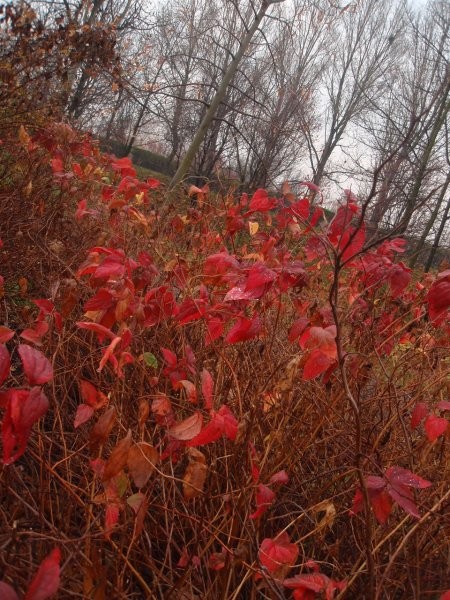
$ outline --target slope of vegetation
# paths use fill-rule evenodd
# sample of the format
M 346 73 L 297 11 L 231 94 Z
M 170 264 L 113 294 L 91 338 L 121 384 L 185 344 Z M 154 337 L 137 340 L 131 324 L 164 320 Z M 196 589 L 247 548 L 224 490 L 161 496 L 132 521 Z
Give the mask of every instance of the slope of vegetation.
M 449 395 L 450 271 L 425 275 L 404 265 L 405 240 L 390 236 L 372 243 L 364 226 L 367 206 L 347 191 L 333 217 L 319 207 L 324 197 L 315 184 L 304 183 L 300 195 L 285 184 L 277 195 L 259 187 L 253 194 L 213 193 L 207 188 L 170 189 L 155 177 L 139 179 L 131 160 L 102 153 L 93 138 L 72 128 L 62 117 L 62 106 L 47 92 L 63 89 L 64 75 L 85 60 L 96 69 L 94 43 L 111 50 L 105 30 L 60 28 L 54 36 L 32 27 L 34 16 L 10 11 L 11 59 L 1 87 L 0 204 L 0 449 L 0 598 L 33 600 L 49 598 L 273 599 L 354 598 L 449 598 L 448 559 L 450 548 Z M 114 69 L 113 52 L 102 57 Z

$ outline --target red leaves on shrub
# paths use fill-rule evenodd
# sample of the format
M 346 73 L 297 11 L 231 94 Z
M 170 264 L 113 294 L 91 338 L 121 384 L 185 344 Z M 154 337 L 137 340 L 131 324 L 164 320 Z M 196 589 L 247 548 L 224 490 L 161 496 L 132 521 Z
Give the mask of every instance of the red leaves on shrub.
M 15 332 L 9 328 L 5 326 L 0 326 L 0 344 L 3 344 L 9 341 L 15 334 Z
M 216 441 L 224 436 L 233 441 L 235 440 L 238 428 L 238 422 L 228 407 L 224 405 L 216 412 L 211 409 L 211 420 L 197 435 L 188 441 L 187 446 L 193 447 L 200 446 Z
M 94 413 L 94 411 L 100 409 L 108 403 L 108 398 L 103 393 L 99 391 L 90 383 L 82 380 L 80 382 L 82 398 L 85 400 L 85 403 L 78 405 L 77 411 L 74 422 L 74 427 L 76 428 L 90 419 Z
M 2 344 L 0 344 L 0 385 L 9 377 L 10 371 L 10 355 L 6 347 Z
M 426 434 L 429 441 L 433 442 L 447 430 L 448 424 L 447 419 L 433 415 L 429 415 L 426 419 L 424 425 Z
M 235 324 L 230 330 L 225 338 L 225 343 L 229 344 L 233 344 L 252 339 L 258 336 L 261 330 L 261 322 L 260 317 L 256 316 L 251 319 L 244 317 L 239 317 Z
M 267 486 L 263 484 L 258 484 L 256 494 L 256 511 L 250 515 L 250 519 L 254 520 L 262 516 L 268 509 L 272 504 L 276 497 L 276 494 Z
M 259 212 L 266 212 L 271 210 L 277 206 L 278 202 L 276 198 L 269 198 L 267 191 L 263 189 L 257 189 L 253 195 L 250 202 L 248 214 L 258 211 Z
M 262 542 L 259 549 L 258 556 L 260 563 L 271 573 L 275 573 L 282 567 L 294 565 L 297 559 L 299 551 L 297 545 L 291 542 L 288 533 L 284 532 L 273 538 L 265 538 Z
M 319 327 L 311 327 L 305 330 L 300 338 L 299 343 L 302 349 L 312 349 L 305 363 L 303 373 L 303 379 L 308 380 L 312 379 L 323 373 L 336 361 L 337 355 L 337 349 L 335 340 L 336 334 L 336 327 L 333 325 L 325 328 Z
M 346 585 L 346 581 L 336 581 L 329 578 L 325 575 L 316 571 L 315 573 L 300 574 L 284 580 L 283 585 L 288 588 L 294 590 L 293 596 L 294 600 L 313 600 L 316 598 L 316 594 L 325 593 L 326 600 L 332 600 L 336 591 L 341 591 L 345 589 Z
M 185 441 L 191 440 L 198 435 L 201 429 L 203 420 L 202 414 L 198 411 L 194 413 L 194 414 L 180 422 L 174 424 L 168 429 L 168 433 L 170 437 L 176 440 Z
M 58 589 L 60 581 L 60 567 L 61 553 L 59 548 L 55 548 L 43 561 L 40 566 L 24 597 L 24 600 L 45 600 L 55 594 Z
M 211 410 L 213 406 L 213 396 L 214 382 L 212 377 L 208 370 L 204 368 L 201 375 L 201 385 L 205 408 L 208 410 Z
M 120 173 L 121 177 L 125 177 L 129 176 L 132 177 L 136 177 L 136 171 L 133 167 L 132 162 L 129 158 L 125 157 L 119 159 L 115 158 L 111 163 L 112 169 L 115 171 Z
M 24 371 L 30 385 L 41 385 L 51 380 L 53 376 L 53 369 L 47 358 L 39 351 L 27 345 L 21 345 L 18 346 L 18 351 L 23 364 Z
M 413 429 L 417 428 L 422 421 L 428 413 L 428 408 L 426 404 L 422 402 L 416 403 L 416 405 L 412 413 L 411 418 L 411 428 Z
M 392 298 L 396 298 L 400 296 L 409 283 L 411 279 L 411 270 L 405 266 L 403 262 L 399 262 L 401 263 L 391 265 L 387 275 L 389 282 L 391 290 Z
M 437 274 L 438 275 L 427 294 L 426 299 L 428 303 L 428 309 L 429 315 L 433 323 L 437 325 L 444 321 L 450 307 L 450 269 Z
M 426 418 L 424 426 L 426 435 L 429 441 L 433 442 L 447 430 L 448 424 L 447 419 L 437 416 L 433 414 L 429 414 L 427 404 L 419 402 L 414 408 L 411 419 L 411 428 L 414 429 Z M 450 402 L 441 401 L 436 407 L 440 410 L 450 410 Z
M 6 401 L 6 412 L 3 419 L 2 426 L 3 454 L 3 460 L 5 465 L 11 464 L 24 454 L 33 424 L 41 418 L 48 411 L 48 400 L 40 387 L 35 387 L 30 390 L 18 389 L 11 389 L 6 392 L 4 396 Z
M 407 512 L 416 518 L 420 518 L 419 512 L 414 500 L 413 494 L 410 488 L 423 489 L 430 487 L 432 483 L 420 477 L 401 467 L 394 466 L 387 469 L 384 478 L 376 476 L 368 476 L 366 479 L 366 485 L 370 501 L 376 517 L 380 523 L 385 523 L 392 509 L 392 503 L 391 499 L 396 502 Z M 358 487 L 354 497 L 351 513 L 355 514 L 361 511 L 363 507 L 363 496 L 361 491 Z
M 10 585 L 5 583 L 5 582 L 0 581 L 0 598 L 3 600 L 19 600 L 19 598 L 15 591 Z
M 49 329 L 49 324 L 45 321 L 39 321 L 33 325 L 34 327 L 26 329 L 21 332 L 20 337 L 27 341 L 38 345 L 42 345 L 42 337 L 47 333 Z

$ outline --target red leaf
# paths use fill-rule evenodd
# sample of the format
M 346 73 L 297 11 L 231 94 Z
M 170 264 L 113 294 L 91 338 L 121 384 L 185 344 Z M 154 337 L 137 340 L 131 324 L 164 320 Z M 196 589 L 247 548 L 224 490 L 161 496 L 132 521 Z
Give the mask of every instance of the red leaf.
M 306 330 L 302 335 L 299 341 L 300 346 L 302 349 L 311 348 L 316 348 L 320 349 L 322 353 L 332 359 L 336 359 L 337 355 L 337 349 L 335 340 L 336 336 L 336 327 L 332 325 L 325 328 L 314 326 Z
M 250 515 L 250 518 L 254 520 L 262 516 L 272 504 L 276 496 L 276 495 L 270 488 L 263 484 L 258 484 L 257 488 L 256 497 L 256 511 Z
M 0 598 L 3 600 L 19 600 L 19 598 L 14 589 L 9 585 L 4 582 L 0 581 Z
M 450 409 L 450 401 L 441 401 L 437 404 L 437 408 L 442 411 L 449 411 Z
M 165 361 L 168 365 L 170 367 L 176 367 L 178 362 L 177 357 L 173 352 L 165 348 L 161 348 L 161 351 L 163 355 L 163 357 Z
M 38 570 L 25 595 L 24 600 L 45 600 L 53 595 L 57 592 L 60 582 L 60 564 L 61 554 L 59 548 L 55 548 L 42 562 Z
M 77 208 L 74 215 L 76 220 L 79 221 L 85 216 L 88 215 L 93 215 L 97 214 L 97 211 L 93 210 L 87 208 L 87 199 L 83 199 L 79 201 Z
M 222 437 L 223 431 L 221 426 L 214 417 L 212 419 L 197 435 L 187 442 L 187 446 L 192 447 L 196 447 L 208 444 L 218 440 Z
M 179 382 L 183 387 L 185 390 L 188 401 L 192 403 L 193 404 L 197 404 L 197 391 L 195 385 L 191 382 L 187 380 L 180 380 Z
M 448 422 L 446 418 L 440 417 L 433 415 L 429 415 L 425 422 L 425 430 L 428 440 L 432 442 L 434 441 L 446 431 L 448 426 Z
M 224 330 L 224 324 L 221 318 L 217 317 L 213 317 L 208 319 L 207 324 L 207 330 L 205 338 L 205 344 L 206 346 L 217 339 L 223 334 Z
M 104 367 L 110 358 L 113 354 L 115 349 L 120 342 L 122 341 L 122 337 L 116 335 L 107 348 L 105 349 L 101 360 L 98 367 L 97 372 L 101 372 Z
M 41 338 L 48 332 L 49 326 L 46 321 L 38 321 L 33 328 L 27 328 L 21 332 L 20 336 L 27 341 L 33 343 L 37 345 L 43 344 Z
M 403 262 L 392 265 L 389 270 L 388 277 L 389 282 L 391 290 L 392 298 L 394 299 L 400 296 L 403 291 L 407 286 L 411 279 L 411 270 L 405 266 Z
M 29 392 L 28 396 L 23 404 L 22 413 L 20 421 L 20 427 L 26 429 L 31 428 L 34 423 L 38 421 L 41 417 L 45 415 L 48 409 L 49 403 L 48 399 L 42 391 L 40 387 L 33 387 Z
M 208 562 L 208 567 L 213 570 L 218 571 L 226 567 L 226 556 L 223 552 L 219 553 L 214 552 L 210 556 Z
M 6 347 L 2 343 L 0 346 L 0 385 L 9 377 L 10 371 L 10 355 Z
M 311 591 L 315 593 L 319 593 L 324 589 L 325 583 L 322 574 L 318 573 L 309 573 L 305 574 L 299 574 L 294 577 L 283 580 L 283 585 L 289 589 L 302 590 L 306 590 Z M 302 596 L 295 596 L 296 600 L 298 598 L 302 598 Z M 305 595 L 304 597 L 309 598 L 310 596 Z
M 190 417 L 171 426 L 168 430 L 169 436 L 177 440 L 185 441 L 190 440 L 196 436 L 200 431 L 202 426 L 203 418 L 200 412 L 197 411 Z
M 109 539 L 113 530 L 119 519 L 120 511 L 119 505 L 115 501 L 107 505 L 105 513 L 105 524 L 104 529 L 105 537 Z
M 413 473 L 408 470 L 398 466 L 394 466 L 387 469 L 386 473 L 386 477 L 390 484 L 397 487 L 397 484 L 418 489 L 424 489 L 430 487 L 432 483 Z
M 82 398 L 86 404 L 95 409 L 99 409 L 108 404 L 108 397 L 100 391 L 92 384 L 84 379 L 79 381 L 80 386 L 80 390 Z
M 204 368 L 201 375 L 201 381 L 202 393 L 206 410 L 211 410 L 213 406 L 213 394 L 214 382 L 212 377 L 208 370 Z
M 59 174 L 63 173 L 64 168 L 63 161 L 59 158 L 52 158 L 50 162 L 52 169 L 54 174 Z
M 290 542 L 290 538 L 285 531 L 274 538 L 265 538 L 262 542 L 259 549 L 258 556 L 260 562 L 270 573 L 274 573 L 281 567 L 285 565 L 293 566 L 297 559 L 299 551 L 297 545 Z
M 94 409 L 90 406 L 86 404 L 80 404 L 77 408 L 76 416 L 74 420 L 74 428 L 78 428 L 78 427 L 86 422 L 92 417 L 94 413 Z
M 429 314 L 432 321 L 437 324 L 441 322 L 445 317 L 447 311 L 450 306 L 450 269 L 438 274 L 436 281 L 432 285 L 427 295 L 428 309 Z
M 284 484 L 288 483 L 289 479 L 289 477 L 286 471 L 282 470 L 272 475 L 269 481 L 274 484 Z
M 277 200 L 274 198 L 269 198 L 267 191 L 263 189 L 257 189 L 253 195 L 250 204 L 249 209 L 249 213 L 256 212 L 254 211 L 265 212 L 271 210 L 277 206 Z
M 48 408 L 48 400 L 39 387 L 35 387 L 30 390 L 12 389 L 7 391 L 5 395 L 6 397 L 7 409 L 2 422 L 3 458 L 4 464 L 9 465 L 22 456 L 25 451 L 27 442 L 30 435 L 33 424 L 45 414 Z
M 107 310 L 116 304 L 116 301 L 110 291 L 104 288 L 100 288 L 94 296 L 87 301 L 84 305 L 84 310 L 87 311 Z
M 88 330 L 93 331 L 98 334 L 97 336 L 100 343 L 107 337 L 113 340 L 116 336 L 112 331 L 106 327 L 97 323 L 87 322 L 77 322 L 76 324 L 79 328 Z
M 420 477 L 401 467 L 393 466 L 388 469 L 385 475 L 388 482 L 387 490 L 391 497 L 395 501 L 407 512 L 416 518 L 420 518 L 420 514 L 416 505 L 410 488 L 424 489 L 423 488 L 431 487 L 432 483 Z
M 414 429 L 418 427 L 418 426 L 428 413 L 428 408 L 426 404 L 422 402 L 416 403 L 416 405 L 412 413 L 411 418 L 411 428 Z
M 136 171 L 133 167 L 131 160 L 127 156 L 119 159 L 115 158 L 111 163 L 111 165 L 114 171 L 120 172 L 122 177 L 128 177 L 126 176 L 135 177 L 136 175 Z
M 349 260 L 361 251 L 364 245 L 366 234 L 364 224 L 361 224 L 358 230 L 351 228 L 344 232 L 340 239 L 338 248 L 342 250 L 341 260 L 345 262 Z
M 295 590 L 293 596 L 294 600 L 314 600 L 316 593 L 325 592 L 325 596 L 326 600 L 331 600 L 334 596 L 335 591 L 343 591 L 346 587 L 346 581 L 336 581 L 329 578 L 324 574 L 316 572 L 317 573 L 303 574 L 299 574 L 292 578 L 286 579 L 283 581 L 283 585 L 288 588 Z
M 9 341 L 15 334 L 15 332 L 9 328 L 5 326 L 0 326 L 0 344 L 3 344 Z
M 352 202 L 349 202 L 344 206 L 339 207 L 333 220 L 330 225 L 328 236 L 329 240 L 337 247 L 342 235 L 343 236 L 348 228 L 353 217 L 358 211 L 357 205 Z
M 238 422 L 227 406 L 222 406 L 218 412 L 211 411 L 211 421 L 194 437 L 187 443 L 187 446 L 192 447 L 201 446 L 215 441 L 219 439 L 224 435 L 229 439 L 233 441 L 236 438 L 238 426 Z
M 259 298 L 265 293 L 272 283 L 277 277 L 277 273 L 274 271 L 268 268 L 262 263 L 258 262 L 249 270 L 245 286 L 245 292 L 253 292 L 252 298 Z
M 309 356 L 304 366 L 303 373 L 303 380 L 309 380 L 314 378 L 324 373 L 333 363 L 335 361 L 328 356 L 323 353 L 320 349 L 314 349 Z
M 299 339 L 302 334 L 305 330 L 309 323 L 309 321 L 306 317 L 302 317 L 294 321 L 289 331 L 288 338 L 291 343 L 292 343 Z
M 249 319 L 241 316 L 230 330 L 225 338 L 225 342 L 229 344 L 234 344 L 240 342 L 249 340 L 259 335 L 261 328 L 261 322 L 257 316 L 252 319 Z
M 384 488 L 382 491 L 372 494 L 371 495 L 369 491 L 369 495 L 375 516 L 379 523 L 384 524 L 387 520 L 392 510 L 392 502 L 391 498 Z
M 27 345 L 20 344 L 18 347 L 18 351 L 23 364 L 24 371 L 30 385 L 41 385 L 49 381 L 53 378 L 53 370 L 52 366 L 46 357 L 39 351 Z

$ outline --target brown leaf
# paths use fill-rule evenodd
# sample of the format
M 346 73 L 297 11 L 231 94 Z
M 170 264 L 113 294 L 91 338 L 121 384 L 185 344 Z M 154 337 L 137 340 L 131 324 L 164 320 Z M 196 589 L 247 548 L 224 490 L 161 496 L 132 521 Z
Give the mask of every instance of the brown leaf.
M 129 430 L 126 437 L 121 440 L 113 449 L 109 458 L 106 463 L 103 478 L 104 480 L 108 480 L 120 473 L 127 463 L 128 456 L 132 441 L 132 437 L 131 430 Z
M 155 465 L 159 459 L 159 455 L 157 450 L 149 444 L 144 442 L 133 444 L 128 453 L 127 464 L 130 475 L 138 488 L 141 488 L 145 486 L 154 470 Z
M 139 403 L 138 412 L 138 421 L 139 427 L 141 430 L 144 426 L 147 419 L 149 415 L 150 409 L 149 402 L 145 399 L 141 399 Z
M 197 411 L 190 417 L 174 425 L 168 429 L 169 436 L 175 439 L 185 441 L 189 440 L 195 437 L 200 432 L 202 425 L 203 418 L 200 412 Z
M 332 527 L 336 516 L 336 509 L 334 505 L 330 500 L 324 500 L 313 507 L 312 510 L 316 515 L 317 521 L 317 529 L 330 528 Z M 319 514 L 324 514 L 319 520 Z
M 183 478 L 183 494 L 185 499 L 188 500 L 192 499 L 202 494 L 207 474 L 208 468 L 206 464 L 206 459 L 203 453 L 195 448 L 189 448 L 188 452 L 189 454 L 189 463 Z
M 92 429 L 90 433 L 90 440 L 91 446 L 95 447 L 97 445 L 104 444 L 106 441 L 115 423 L 115 407 L 111 407 L 101 415 L 96 423 Z

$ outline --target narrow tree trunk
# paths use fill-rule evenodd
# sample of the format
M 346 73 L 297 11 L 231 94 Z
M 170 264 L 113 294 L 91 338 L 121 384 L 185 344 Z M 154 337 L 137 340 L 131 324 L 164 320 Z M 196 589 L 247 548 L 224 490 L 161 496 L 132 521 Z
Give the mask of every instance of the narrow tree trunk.
M 439 229 L 435 237 L 432 248 L 429 255 L 427 262 L 425 266 L 425 272 L 429 271 L 431 267 L 443 233 L 445 228 L 445 226 L 450 217 L 450 199 L 449 199 L 441 221 Z
M 236 54 L 230 63 L 220 84 L 205 114 L 193 139 L 174 176 L 170 184 L 170 189 L 174 188 L 181 183 L 187 173 L 210 126 L 217 112 L 218 107 L 224 99 L 229 85 L 235 75 L 239 65 L 251 41 L 266 13 L 270 5 L 285 0 L 263 0 L 263 3 L 252 24 L 243 38 Z
M 417 207 L 417 203 L 424 176 L 438 135 L 441 128 L 445 122 L 447 116 L 450 109 L 450 103 L 447 98 L 450 91 L 450 79 L 443 95 L 442 101 L 432 128 L 428 142 L 425 147 L 417 173 L 413 188 L 409 197 L 407 206 L 400 220 L 399 232 L 403 233 L 407 228 L 414 212 Z
M 439 196 L 431 215 L 428 221 L 416 247 L 415 252 L 413 256 L 410 261 L 410 267 L 414 268 L 417 262 L 419 256 L 425 245 L 426 240 L 436 220 L 439 213 L 440 208 L 443 202 L 449 186 L 450 182 L 450 174 L 448 174 L 444 185 Z

